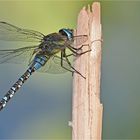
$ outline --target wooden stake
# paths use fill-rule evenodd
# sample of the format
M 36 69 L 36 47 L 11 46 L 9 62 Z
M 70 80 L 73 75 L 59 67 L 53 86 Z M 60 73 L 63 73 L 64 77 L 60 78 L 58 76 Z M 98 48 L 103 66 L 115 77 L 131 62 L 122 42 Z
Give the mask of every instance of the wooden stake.
M 98 2 L 94 2 L 92 6 L 92 13 L 89 5 L 87 11 L 85 7 L 79 13 L 77 26 L 76 35 L 88 35 L 88 41 L 83 44 L 88 44 L 90 45 L 89 46 L 84 46 L 82 51 L 85 51 L 89 49 L 89 47 L 93 50 L 92 51 L 80 56 L 80 57 L 76 58 L 74 65 L 75 69 L 79 71 L 80 73 L 86 77 L 86 79 L 82 78 L 79 74 L 74 74 L 73 85 L 73 101 L 72 122 L 72 139 L 75 140 L 101 140 L 102 124 L 102 113 L 103 107 L 101 103 L 100 102 L 100 79 L 101 59 L 101 33 L 100 12 L 100 3 Z M 75 46 L 78 47 L 80 46 Z

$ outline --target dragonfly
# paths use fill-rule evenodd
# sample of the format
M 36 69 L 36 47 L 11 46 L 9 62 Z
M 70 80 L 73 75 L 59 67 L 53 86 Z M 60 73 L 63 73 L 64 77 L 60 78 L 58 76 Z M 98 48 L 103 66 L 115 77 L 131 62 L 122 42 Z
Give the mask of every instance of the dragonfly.
M 82 52 L 80 51 L 84 45 L 82 45 L 83 43 L 87 41 L 87 35 L 80 35 L 74 36 L 74 31 L 73 29 L 65 28 L 60 29 L 58 32 L 52 33 L 45 35 L 37 31 L 32 30 L 28 29 L 23 29 L 6 22 L 0 21 L 0 40 L 7 41 L 11 41 L 32 42 L 38 42 L 38 45 L 34 45 L 15 49 L 12 49 L 0 50 L 0 64 L 7 63 L 21 63 L 25 61 L 26 59 L 28 62 L 28 68 L 25 72 L 13 85 L 4 96 L 0 101 L 0 111 L 5 107 L 7 103 L 15 94 L 21 87 L 30 76 L 36 71 L 51 73 L 57 73 L 55 74 L 63 73 L 68 71 L 74 73 L 76 73 L 85 78 L 82 74 L 73 67 L 69 59 L 70 56 L 77 56 L 81 55 L 90 51 L 91 50 L 89 50 Z M 74 41 L 76 40 L 78 46 L 80 46 L 79 48 L 75 48 L 74 45 Z M 70 54 L 67 54 L 66 50 L 68 49 L 70 52 Z M 56 55 L 60 52 L 60 56 Z

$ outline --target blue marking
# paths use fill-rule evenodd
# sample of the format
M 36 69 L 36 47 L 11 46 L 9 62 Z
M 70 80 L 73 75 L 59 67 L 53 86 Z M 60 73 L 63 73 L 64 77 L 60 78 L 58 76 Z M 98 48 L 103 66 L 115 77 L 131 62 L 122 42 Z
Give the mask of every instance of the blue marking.
M 16 88 L 14 87 L 11 88 L 14 92 Z
M 17 82 L 19 83 L 18 84 L 21 86 L 23 84 L 21 80 Z
M 72 38 L 72 32 L 68 29 L 63 29 L 63 30 L 67 35 L 68 39 L 71 40 Z
M 34 59 L 34 63 L 35 61 L 34 65 L 33 65 L 36 70 L 38 70 L 40 68 L 46 63 L 47 59 L 45 56 L 42 56 L 36 55 Z
M 6 102 L 5 100 L 2 104 L 3 108 L 4 107 L 6 106 Z
M 19 88 L 22 86 L 19 84 L 16 86 Z
M 72 30 L 63 28 L 64 29 L 59 30 L 60 33 L 64 34 L 69 38 L 67 39 L 72 40 L 73 36 L 73 34 Z
M 14 94 L 15 93 L 11 88 L 9 92 L 10 94 Z
M 39 63 L 37 61 L 34 65 L 34 67 L 36 70 L 42 67 L 43 66 Z
M 6 102 L 8 98 L 7 97 L 3 97 L 3 98 Z
M 31 75 L 31 71 L 32 72 L 30 68 L 27 70 Z
M 28 78 L 31 74 L 29 73 L 27 74 Z
M 12 98 L 14 94 L 10 94 L 10 98 Z
M 23 83 L 24 79 L 21 77 L 18 79 L 21 80 Z

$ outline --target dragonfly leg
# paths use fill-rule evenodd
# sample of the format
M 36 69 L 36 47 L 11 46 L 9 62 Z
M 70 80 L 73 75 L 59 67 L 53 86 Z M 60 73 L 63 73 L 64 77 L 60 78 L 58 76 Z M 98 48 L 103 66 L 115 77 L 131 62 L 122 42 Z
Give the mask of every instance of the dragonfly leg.
M 79 55 L 79 56 L 86 53 L 91 51 L 92 50 L 87 50 L 87 51 L 80 53 L 75 54 L 73 53 L 66 55 L 62 56 L 65 57 L 75 56 L 75 57 Z
M 88 37 L 88 35 L 77 35 L 73 37 L 79 37 L 83 36 Z
M 61 67 L 67 70 L 72 73 L 73 76 L 74 71 L 67 68 L 63 65 L 63 57 L 64 57 L 62 53 L 61 51 Z
M 70 47 L 68 47 L 70 51 L 77 55 L 78 55 L 78 53 Z M 64 55 L 65 57 L 65 54 Z
M 85 44 L 81 45 L 81 47 L 77 48 L 71 46 L 72 49 L 77 50 L 81 50 L 84 46 L 88 46 L 89 48 L 89 44 Z M 97 41 L 103 42 L 103 39 L 97 39 L 93 41 L 91 41 L 91 44 Z
M 68 64 L 74 71 L 75 72 L 81 76 L 85 79 L 86 79 L 83 75 L 72 66 L 70 62 L 65 53 L 65 49 L 62 53 L 61 51 L 62 56 L 65 56 L 66 60 Z M 64 52 L 64 55 L 63 54 Z
M 82 55 L 86 53 L 91 51 L 91 49 L 88 50 L 80 53 L 77 52 L 70 47 L 68 47 L 73 53 L 74 56 L 77 56 Z M 71 53 L 70 55 L 72 55 Z
M 91 44 L 97 41 L 100 41 L 102 44 L 103 40 L 104 39 L 98 39 L 91 41 Z
M 91 51 L 91 49 L 86 51 L 85 51 L 81 53 L 78 53 L 78 55 L 82 55 L 86 53 Z
M 84 46 L 88 46 L 89 48 L 89 44 L 85 44 L 81 45 L 79 48 L 71 47 L 71 48 L 75 50 L 81 50 Z
M 67 57 L 72 56 L 72 55 L 76 57 L 76 55 L 72 53 L 71 54 L 63 56 L 63 57 Z

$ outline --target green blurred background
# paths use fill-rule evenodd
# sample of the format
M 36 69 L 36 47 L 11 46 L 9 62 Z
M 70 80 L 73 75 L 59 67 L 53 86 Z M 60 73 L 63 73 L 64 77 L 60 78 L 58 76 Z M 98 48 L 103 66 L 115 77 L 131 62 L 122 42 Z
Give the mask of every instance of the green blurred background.
M 103 45 L 102 68 L 101 91 L 101 100 L 104 106 L 103 123 L 103 139 L 140 139 L 140 113 L 139 109 L 140 103 L 140 63 L 139 59 L 140 47 L 140 2 L 124 1 L 101 1 L 103 37 L 104 41 Z M 48 140 L 52 139 L 71 139 L 71 128 L 67 125 L 71 118 L 72 82 L 72 77 L 70 73 L 59 75 L 52 75 L 45 73 L 37 73 L 32 76 L 3 111 L 0 114 L 0 139 L 44 139 Z M 0 0 L 0 21 L 5 21 L 23 28 L 36 30 L 46 34 L 57 31 L 61 28 L 65 27 L 72 28 L 76 28 L 77 15 L 82 7 L 92 3 L 94 1 L 88 0 L 82 1 L 78 0 L 60 1 L 35 0 L 25 1 Z M 2 98 L 4 94 L 24 71 L 27 69 L 27 65 L 5 64 L 0 64 L 0 87 L 1 91 L 0 96 Z M 23 47 L 28 44 L 18 43 L 16 44 L 4 43 L 0 43 L 0 49 L 14 47 L 16 48 Z

